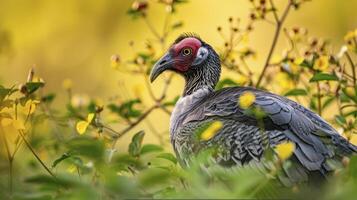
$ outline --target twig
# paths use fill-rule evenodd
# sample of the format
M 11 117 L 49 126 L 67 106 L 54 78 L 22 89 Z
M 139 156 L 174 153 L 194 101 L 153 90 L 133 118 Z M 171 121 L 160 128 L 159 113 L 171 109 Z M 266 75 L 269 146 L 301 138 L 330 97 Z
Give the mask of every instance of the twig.
M 351 57 L 347 51 L 345 54 L 351 66 L 352 72 L 353 82 L 355 86 L 356 84 L 356 80 L 357 82 L 356 78 L 355 65 Z
M 171 115 L 171 111 L 170 111 L 165 107 L 161 105 L 160 107 L 164 112 L 170 116 Z
M 119 138 L 120 138 L 125 134 L 131 130 L 148 116 L 154 109 L 159 108 L 157 107 L 159 106 L 155 105 L 151 107 L 144 113 L 134 122 L 129 126 L 120 132 L 118 134 L 114 140 L 113 145 L 112 143 L 112 148 L 114 148 Z
M 162 37 L 160 35 L 153 26 L 146 16 L 143 17 L 145 22 L 150 30 L 154 35 L 160 42 L 162 41 Z
M 317 93 L 318 107 L 318 113 L 321 117 L 322 110 L 321 95 L 321 90 L 319 82 L 316 83 L 317 89 Z
M 276 16 L 277 21 L 276 24 L 276 28 L 272 44 L 267 57 L 262 71 L 260 75 L 256 84 L 256 87 L 259 87 L 263 78 L 268 67 L 273 53 L 277 43 L 281 30 L 283 24 L 287 16 L 292 4 L 292 1 L 290 0 L 282 15 L 280 19 L 278 18 L 275 7 L 273 7 L 273 12 L 275 17 Z M 271 4 L 273 1 L 271 0 Z
M 18 131 L 22 139 L 25 143 L 26 145 L 30 150 L 37 160 L 42 166 L 52 177 L 56 179 L 56 177 L 52 172 L 45 164 L 37 154 L 25 137 L 23 131 L 20 130 Z

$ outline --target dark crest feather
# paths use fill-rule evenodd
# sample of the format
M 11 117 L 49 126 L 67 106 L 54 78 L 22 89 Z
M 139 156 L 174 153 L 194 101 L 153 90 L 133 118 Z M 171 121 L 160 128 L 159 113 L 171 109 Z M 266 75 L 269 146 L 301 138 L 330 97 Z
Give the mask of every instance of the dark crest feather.
M 191 37 L 195 38 L 201 41 L 202 41 L 198 34 L 191 32 L 186 32 L 188 33 L 184 33 L 179 36 L 174 42 L 174 44 L 176 44 L 183 40 L 183 39 Z

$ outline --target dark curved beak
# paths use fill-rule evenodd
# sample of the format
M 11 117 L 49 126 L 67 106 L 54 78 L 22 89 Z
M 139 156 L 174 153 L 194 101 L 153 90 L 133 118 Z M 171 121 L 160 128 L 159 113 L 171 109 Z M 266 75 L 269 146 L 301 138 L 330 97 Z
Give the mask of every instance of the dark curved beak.
M 171 52 L 168 52 L 155 63 L 152 69 L 150 77 L 150 81 L 152 82 L 163 72 L 167 70 L 172 68 L 172 57 L 170 53 Z

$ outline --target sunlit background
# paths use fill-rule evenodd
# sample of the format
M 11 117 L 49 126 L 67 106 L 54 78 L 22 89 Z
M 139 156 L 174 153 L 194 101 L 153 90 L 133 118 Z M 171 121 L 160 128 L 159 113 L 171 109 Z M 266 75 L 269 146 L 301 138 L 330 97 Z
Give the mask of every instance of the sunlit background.
M 66 94 L 62 86 L 63 79 L 71 79 L 73 83 L 73 92 L 105 100 L 114 96 L 119 96 L 123 98 L 135 96 L 136 88 L 145 87 L 143 77 L 126 74 L 112 68 L 110 64 L 110 57 L 114 54 L 118 54 L 122 60 L 132 59 L 134 53 L 142 50 L 147 42 L 154 39 L 153 34 L 142 20 L 131 20 L 127 13 L 133 2 L 129 0 L 113 0 L 109 1 L 86 0 L 81 1 L 65 0 L 61 1 L 47 0 L 0 0 L 0 83 L 9 86 L 18 82 L 25 82 L 29 67 L 34 67 L 38 76 L 42 77 L 46 83 L 45 92 L 55 91 L 58 95 L 55 104 L 64 106 L 61 100 L 65 99 Z M 245 0 L 193 0 L 177 8 L 178 12 L 169 21 L 183 21 L 183 27 L 171 34 L 167 45 L 182 32 L 195 32 L 214 47 L 222 46 L 223 41 L 216 29 L 218 25 L 226 29 L 228 17 L 241 18 L 243 24 L 248 17 L 250 6 L 249 2 Z M 346 32 L 357 27 L 356 0 L 314 0 L 303 5 L 299 12 L 292 11 L 286 22 L 286 27 L 291 27 L 297 25 L 308 29 L 310 35 L 326 38 L 332 38 L 331 42 L 337 52 L 340 47 Z M 255 31 L 249 38 L 249 45 L 258 50 L 256 59 L 250 64 L 260 71 L 266 55 L 274 32 L 274 26 L 264 22 L 259 22 Z M 156 30 L 160 30 L 164 22 L 165 10 L 164 6 L 151 1 L 148 16 Z M 168 129 L 169 116 L 161 111 L 156 111 L 148 119 L 160 133 L 166 134 Z M 183 86 L 183 80 L 177 75 L 170 86 L 169 94 L 171 98 L 179 94 Z M 157 96 L 161 90 L 163 81 L 159 79 L 153 85 L 153 89 L 157 88 Z M 282 36 L 277 47 L 282 50 L 287 41 Z M 150 102 L 147 91 L 143 89 L 141 94 L 144 100 Z M 139 130 L 146 128 L 148 123 L 144 122 L 135 129 Z M 287 1 L 277 0 L 277 4 L 280 9 Z M 146 139 L 155 142 L 154 138 L 148 135 Z M 119 85 L 124 86 L 126 90 L 120 89 Z M 134 43 L 133 47 L 129 46 L 130 41 Z M 163 53 L 157 52 L 156 57 Z

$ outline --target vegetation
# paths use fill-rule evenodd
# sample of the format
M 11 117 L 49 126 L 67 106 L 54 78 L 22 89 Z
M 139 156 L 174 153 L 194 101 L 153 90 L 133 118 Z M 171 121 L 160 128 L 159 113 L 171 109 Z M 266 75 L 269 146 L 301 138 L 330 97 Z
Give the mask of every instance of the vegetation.
M 117 142 L 139 125 L 155 110 L 161 110 L 169 115 L 178 98 L 168 98 L 167 93 L 174 74 L 165 77 L 161 95 L 156 97 L 148 77 L 152 66 L 169 44 L 168 37 L 175 30 L 180 30 L 185 22 L 170 20 L 182 4 L 190 2 L 183 0 L 159 0 L 158 2 L 135 1 L 127 13 L 134 20 L 143 20 L 155 39 L 148 42 L 146 48 L 137 52 L 132 59 L 125 59 L 117 55 L 112 55 L 111 62 L 113 69 L 142 79 L 145 89 L 138 88 L 136 97 L 124 101 L 114 100 L 106 102 L 74 93 L 71 80 L 64 80 L 62 84 L 68 98 L 64 106 L 54 106 L 58 93 L 44 93 L 42 88 L 46 86 L 45 77 L 40 78 L 33 68 L 29 71 L 27 80 L 20 84 L 0 86 L 0 118 L 1 162 L 0 195 L 1 199 L 114 199 L 137 198 L 299 198 L 308 196 L 324 199 L 351 199 L 356 196 L 357 178 L 357 156 L 343 158 L 343 165 L 331 176 L 329 181 L 318 188 L 310 185 L 297 185 L 290 187 L 282 187 L 277 178 L 282 168 L 289 167 L 288 159 L 294 149 L 292 144 L 283 144 L 265 155 L 273 164 L 272 170 L 264 172 L 252 166 L 232 169 L 227 169 L 211 164 L 209 157 L 210 151 L 199 153 L 189 169 L 182 169 L 171 150 L 164 148 L 169 136 L 159 134 L 155 129 L 145 130 L 135 133 L 127 147 L 121 147 L 119 152 Z M 250 0 L 251 8 L 248 23 L 244 25 L 240 20 L 229 16 L 227 25 L 217 27 L 217 33 L 222 36 L 222 46 L 218 48 L 224 70 L 234 73 L 234 78 L 223 78 L 216 87 L 239 86 L 254 86 L 281 94 L 303 104 L 323 116 L 324 112 L 329 112 L 328 120 L 344 136 L 357 145 L 356 133 L 357 129 L 357 86 L 356 81 L 357 29 L 346 33 L 344 45 L 336 53 L 327 40 L 310 36 L 305 28 L 297 27 L 285 27 L 284 22 L 291 12 L 298 12 L 300 7 L 308 4 L 307 0 L 286 0 L 286 6 L 282 11 L 276 8 L 273 0 Z M 262 22 L 271 24 L 275 31 L 274 37 L 268 40 L 271 44 L 261 71 L 255 70 L 247 63 L 256 56 L 255 49 L 247 45 L 246 41 Z M 152 3 L 159 3 L 167 11 L 163 24 L 162 32 L 157 30 L 147 16 L 147 11 Z M 222 125 L 215 121 L 200 133 L 201 139 L 208 140 Z M 255 97 L 247 93 L 243 98 L 236 101 L 248 109 Z M 284 37 L 290 42 L 283 52 L 276 52 L 277 42 Z M 155 135 L 161 145 L 143 143 L 143 138 L 149 134 Z M 147 106 L 140 97 L 143 90 L 150 94 L 153 104 Z M 21 161 L 25 158 L 31 157 L 28 162 Z

